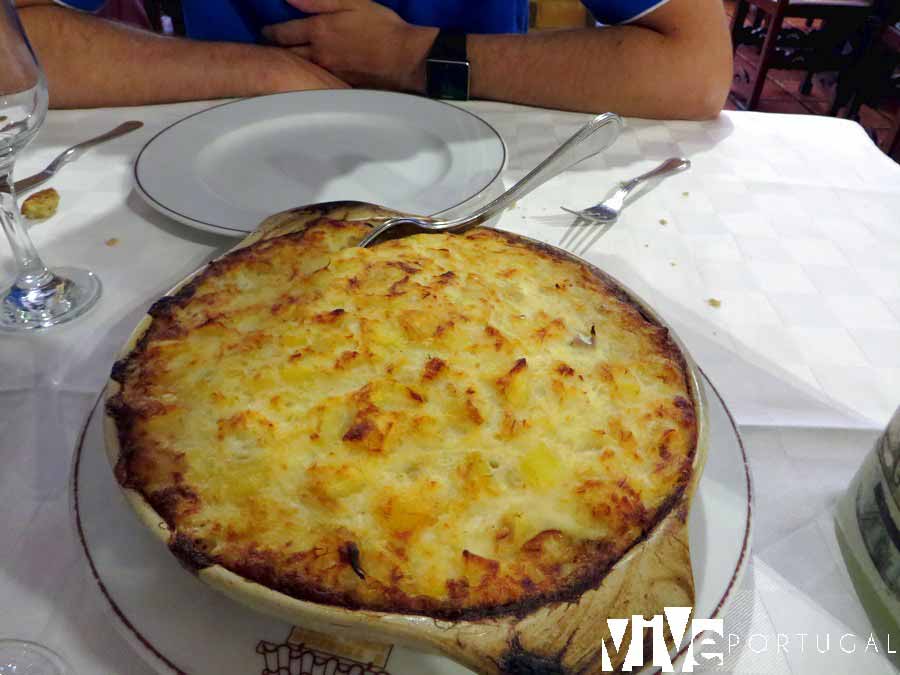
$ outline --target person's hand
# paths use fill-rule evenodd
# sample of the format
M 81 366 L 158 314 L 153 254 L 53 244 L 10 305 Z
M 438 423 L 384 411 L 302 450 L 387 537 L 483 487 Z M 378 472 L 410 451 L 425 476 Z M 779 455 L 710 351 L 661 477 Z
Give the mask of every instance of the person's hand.
M 436 28 L 415 26 L 405 22 L 392 10 L 370 0 L 287 0 L 289 4 L 313 16 L 264 27 L 263 35 L 273 43 L 288 48 L 294 53 L 318 65 L 352 85 L 403 90 L 424 91 L 424 65 L 427 54 L 438 32 Z

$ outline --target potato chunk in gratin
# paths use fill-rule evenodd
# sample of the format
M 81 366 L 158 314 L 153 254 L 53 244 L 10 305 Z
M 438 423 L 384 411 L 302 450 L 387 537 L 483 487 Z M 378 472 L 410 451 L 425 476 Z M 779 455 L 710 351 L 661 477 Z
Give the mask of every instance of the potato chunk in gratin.
M 513 611 L 578 593 L 593 584 L 671 509 L 690 477 L 698 430 L 683 358 L 665 330 L 647 317 L 609 280 L 552 250 L 493 230 L 478 229 L 463 235 L 417 235 L 362 249 L 352 246 L 368 230 L 365 224 L 322 219 L 301 232 L 261 241 L 217 260 L 178 293 L 153 305 L 151 324 L 131 352 L 113 370 L 121 389 L 108 403 L 118 429 L 121 454 L 116 470 L 120 483 L 141 493 L 173 530 L 170 548 L 193 568 L 215 564 L 293 597 L 351 607 L 459 618 Z

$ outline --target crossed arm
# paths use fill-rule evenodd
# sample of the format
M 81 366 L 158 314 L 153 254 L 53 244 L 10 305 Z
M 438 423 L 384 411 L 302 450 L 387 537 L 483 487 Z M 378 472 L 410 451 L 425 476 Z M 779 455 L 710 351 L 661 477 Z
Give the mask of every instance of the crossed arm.
M 468 42 L 470 66 L 470 89 L 473 97 L 588 112 L 610 111 L 637 117 L 703 119 L 719 113 L 729 90 L 733 71 L 729 37 L 722 0 L 671 0 L 629 25 L 533 33 L 522 35 L 469 35 Z M 438 30 L 406 24 L 390 10 L 368 0 L 286 0 L 290 4 L 314 16 L 268 27 L 265 36 L 331 71 L 352 84 L 425 92 L 424 60 Z
M 200 42 L 158 36 L 56 6 L 48 0 L 18 0 L 22 20 L 48 75 L 53 107 L 77 107 L 142 104 L 168 101 L 250 95 L 280 91 L 350 85 L 425 92 L 425 59 L 438 30 L 408 24 L 389 9 L 369 0 L 287 0 L 313 16 L 269 27 L 265 33 L 274 46 Z M 472 97 L 591 112 L 608 110 L 639 117 L 702 119 L 719 113 L 731 81 L 731 50 L 721 0 L 672 0 L 630 25 L 519 35 L 469 35 Z
M 15 0 L 23 25 L 47 75 L 52 108 L 68 108 L 136 105 L 247 96 L 293 90 L 347 87 L 341 80 L 293 52 L 279 47 L 217 42 L 203 42 L 164 36 L 59 6 L 49 0 Z

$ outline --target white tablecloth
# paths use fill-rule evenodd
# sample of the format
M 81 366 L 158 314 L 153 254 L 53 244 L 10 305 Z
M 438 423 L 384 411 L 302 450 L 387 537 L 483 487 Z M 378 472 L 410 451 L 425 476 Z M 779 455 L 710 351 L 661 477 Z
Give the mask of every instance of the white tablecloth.
M 559 213 L 559 204 L 581 208 L 601 199 L 613 184 L 648 169 L 667 156 L 684 155 L 694 161 L 691 171 L 667 180 L 629 206 L 618 223 L 595 241 L 585 257 L 612 273 L 654 305 L 673 326 L 724 397 L 742 430 L 755 481 L 756 499 L 752 563 L 725 623 L 725 630 L 766 634 L 771 644 L 766 651 L 738 650 L 727 660 L 727 673 L 865 673 L 894 672 L 882 656 L 863 649 L 871 628 L 849 582 L 833 536 L 832 506 L 900 400 L 900 168 L 877 150 L 857 124 L 832 118 L 727 112 L 714 121 L 700 123 L 629 120 L 627 133 L 606 153 L 557 178 L 502 216 L 499 226 L 556 244 L 570 220 Z M 145 129 L 94 149 L 51 181 L 62 197 L 59 215 L 30 229 L 47 263 L 88 266 L 102 278 L 105 295 L 88 317 L 44 334 L 0 339 L 0 635 L 40 641 L 62 653 L 79 673 L 148 673 L 114 631 L 85 572 L 72 530 L 67 482 L 76 435 L 127 335 L 153 298 L 234 241 L 181 226 L 152 211 L 131 189 L 131 165 L 140 146 L 165 125 L 210 104 L 199 103 L 129 109 L 51 112 L 40 135 L 17 164 L 18 177 L 38 171 L 63 148 L 133 118 L 145 121 Z M 506 183 L 519 177 L 582 124 L 586 116 L 491 103 L 465 105 L 496 127 L 510 147 Z M 797 649 L 800 634 L 859 635 L 854 654 Z M 0 243 L 0 279 L 13 275 L 13 266 L 6 246 Z M 791 635 L 793 649 L 775 650 L 777 633 Z

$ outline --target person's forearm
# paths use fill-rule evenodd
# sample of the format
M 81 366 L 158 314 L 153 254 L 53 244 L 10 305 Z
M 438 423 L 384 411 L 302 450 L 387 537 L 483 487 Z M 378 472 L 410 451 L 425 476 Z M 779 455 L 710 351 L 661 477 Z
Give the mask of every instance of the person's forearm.
M 720 3 L 706 7 L 700 5 L 688 8 L 695 15 L 680 24 L 681 16 L 671 17 L 671 11 L 684 12 L 684 2 L 678 7 L 665 6 L 653 18 L 662 15 L 668 25 L 665 29 L 642 25 L 630 25 L 505 35 L 469 35 L 467 43 L 470 66 L 470 96 L 475 98 L 505 101 L 585 112 L 613 111 L 623 115 L 653 118 L 708 118 L 718 114 L 729 90 L 732 76 L 731 48 Z M 412 27 L 403 47 L 407 52 L 406 61 L 418 65 L 398 84 L 402 88 L 425 93 L 425 57 L 437 34 L 437 28 Z
M 278 48 L 228 43 L 205 43 L 161 36 L 64 8 L 44 5 L 20 7 L 19 13 L 27 34 L 47 74 L 51 107 L 60 108 L 133 105 L 242 96 L 324 86 L 319 74 L 329 79 L 317 66 L 301 63 L 296 57 Z
M 710 44 L 673 48 L 671 42 L 680 38 L 665 36 L 647 28 L 626 26 L 517 35 L 471 35 L 468 42 L 471 71 L 470 91 L 473 97 L 590 112 L 612 110 L 622 115 L 657 118 L 700 118 L 714 116 L 721 108 L 731 82 L 730 53 L 723 59 L 727 64 L 715 78 L 699 76 L 696 62 Z

